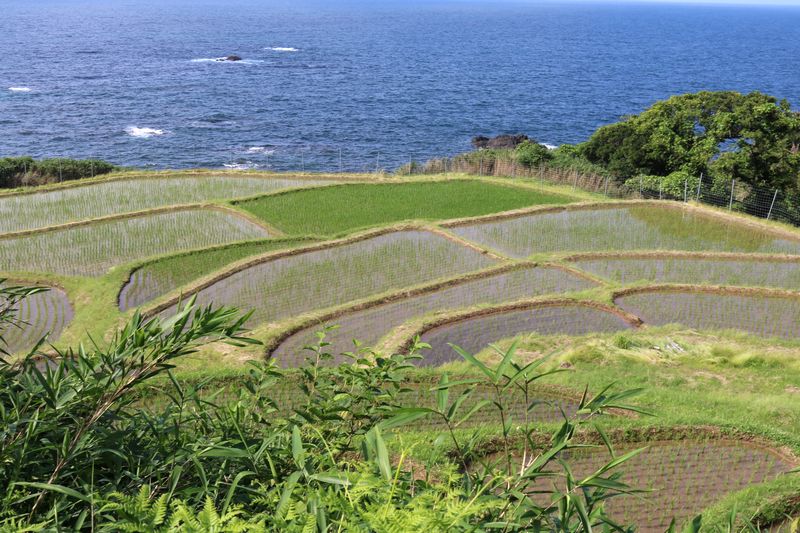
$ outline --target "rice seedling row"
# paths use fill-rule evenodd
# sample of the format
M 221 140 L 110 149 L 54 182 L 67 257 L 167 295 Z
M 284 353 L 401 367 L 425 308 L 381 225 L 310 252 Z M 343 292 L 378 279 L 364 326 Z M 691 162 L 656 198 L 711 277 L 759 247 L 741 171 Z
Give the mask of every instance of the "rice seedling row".
M 134 270 L 120 292 L 118 300 L 120 310 L 125 311 L 142 305 L 177 288 L 222 268 L 226 265 L 250 256 L 310 243 L 309 240 L 302 239 L 249 242 L 174 256 L 154 261 Z
M 627 284 L 639 281 L 765 287 L 772 287 L 793 290 L 800 290 L 800 261 L 776 261 L 749 259 L 703 258 L 685 256 L 674 256 L 672 257 L 606 257 L 594 259 L 582 259 L 575 262 L 576 266 L 597 276 L 612 280 L 621 284 Z
M 111 221 L 8 239 L 0 239 L 0 271 L 46 272 L 65 275 L 100 276 L 113 266 L 164 253 L 212 246 L 237 241 L 268 237 L 267 231 L 262 227 L 234 214 L 211 209 L 194 209 Z
M 243 202 L 238 205 L 289 235 L 333 235 L 356 229 L 406 220 L 437 220 L 476 216 L 540 204 L 561 204 L 570 202 L 568 198 L 523 188 L 517 188 L 476 180 L 449 180 L 451 181 L 369 184 L 350 184 L 334 187 L 302 190 Z
M 790 462 L 772 451 L 742 442 L 719 440 L 698 441 L 694 439 L 621 445 L 615 448 L 618 456 L 646 445 L 646 450 L 624 464 L 619 470 L 622 474 L 621 481 L 639 489 L 653 490 L 648 494 L 644 494 L 645 501 L 636 496 L 624 496 L 609 500 L 606 509 L 612 519 L 619 523 L 636 525 L 638 531 L 660 533 L 667 530 L 673 516 L 679 527 L 726 495 L 773 479 L 794 467 Z M 565 452 L 564 457 L 569 463 L 575 477 L 579 479 L 592 474 L 612 458 L 604 447 Z M 546 489 L 555 481 L 548 479 L 537 483 L 532 487 L 533 491 Z M 531 496 L 545 503 L 540 495 Z
M 339 305 L 361 298 L 487 267 L 495 262 L 489 257 L 437 234 L 421 231 L 398 231 L 354 242 L 320 250 L 310 251 L 266 261 L 231 275 L 197 292 L 197 301 L 201 306 L 210 304 L 234 306 L 255 311 L 250 322 L 251 326 L 299 315 L 305 312 Z M 164 312 L 168 314 L 174 311 L 173 307 Z
M 526 334 L 553 335 L 559 334 L 576 336 L 593 333 L 623 331 L 633 326 L 617 314 L 594 307 L 577 304 L 559 304 L 485 314 L 454 321 L 428 329 L 421 335 L 422 341 L 428 343 L 432 348 L 423 352 L 424 358 L 422 364 L 426 366 L 437 366 L 450 361 L 459 360 L 460 357 L 450 345 L 458 346 L 470 353 L 478 353 L 492 343 L 502 340 Z
M 29 194 L 0 197 L 0 233 L 27 230 L 72 222 L 178 204 L 200 203 L 217 199 L 239 198 L 281 189 L 333 183 L 329 181 L 246 177 L 176 177 L 172 178 L 149 178 L 116 180 L 87 185 Z
M 755 228 L 676 207 L 644 206 L 581 209 L 542 213 L 455 227 L 452 231 L 464 238 L 514 257 L 527 257 L 535 253 L 639 250 L 663 250 L 800 254 L 800 240 L 791 240 Z
M 774 338 L 795 339 L 800 337 L 800 298 L 791 298 L 778 296 L 694 291 L 689 290 L 665 291 L 656 290 L 625 295 L 616 298 L 617 305 L 625 310 L 638 316 L 647 324 L 659 325 L 680 324 L 694 329 L 707 330 L 733 329 L 751 333 L 764 338 Z
M 332 318 L 325 323 L 318 323 L 301 330 L 286 339 L 272 352 L 272 356 L 284 367 L 295 367 L 300 365 L 305 357 L 303 347 L 316 341 L 315 332 L 327 325 L 338 325 L 337 329 L 330 332 L 326 340 L 331 343 L 327 350 L 336 355 L 354 348 L 352 341 L 356 339 L 366 346 L 375 346 L 378 341 L 393 329 L 410 319 L 434 312 L 467 307 L 480 304 L 488 304 L 505 302 L 552 293 L 562 293 L 590 288 L 595 284 L 558 268 L 534 267 L 525 267 L 520 269 L 490 275 L 486 277 L 464 282 L 429 293 L 411 297 Z
M 16 318 L 20 321 L 18 326 L 8 326 L 0 331 L 0 335 L 4 338 L 5 344 L 4 349 L 10 353 L 22 352 L 31 348 L 41 339 L 47 335 L 50 342 L 57 340 L 61 333 L 71 321 L 74 315 L 73 309 L 66 294 L 62 290 L 55 288 L 49 288 L 49 290 L 29 296 L 18 303 L 15 309 Z

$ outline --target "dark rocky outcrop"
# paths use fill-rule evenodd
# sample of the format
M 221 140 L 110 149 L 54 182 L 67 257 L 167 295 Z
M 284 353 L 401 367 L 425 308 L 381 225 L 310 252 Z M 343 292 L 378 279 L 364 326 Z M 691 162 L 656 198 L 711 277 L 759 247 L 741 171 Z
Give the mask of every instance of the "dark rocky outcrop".
M 237 55 L 230 55 L 223 58 L 216 59 L 218 60 L 216 61 L 229 61 L 233 62 L 242 60 L 242 57 L 241 57 Z
M 529 140 L 529 136 L 522 134 L 513 135 L 509 134 L 505 134 L 490 138 L 483 136 L 477 136 L 472 139 L 472 144 L 475 149 L 491 148 L 492 149 L 513 149 L 517 146 L 525 141 Z

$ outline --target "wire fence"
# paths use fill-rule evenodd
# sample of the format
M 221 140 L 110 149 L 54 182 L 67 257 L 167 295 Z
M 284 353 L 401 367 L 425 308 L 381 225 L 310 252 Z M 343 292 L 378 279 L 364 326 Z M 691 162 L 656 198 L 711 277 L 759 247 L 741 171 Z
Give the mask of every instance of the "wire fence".
M 485 176 L 538 179 L 545 182 L 603 195 L 612 198 L 637 199 L 657 199 L 701 203 L 770 220 L 776 220 L 800 226 L 800 206 L 798 200 L 778 189 L 755 186 L 734 180 L 713 179 L 706 176 L 688 177 L 680 182 L 656 183 L 646 177 L 633 178 L 622 183 L 610 176 L 542 165 L 537 167 L 527 167 L 512 160 L 455 157 L 431 160 L 423 164 L 411 163 L 400 168 L 397 174 L 410 175 L 438 174 L 447 172 L 472 174 Z

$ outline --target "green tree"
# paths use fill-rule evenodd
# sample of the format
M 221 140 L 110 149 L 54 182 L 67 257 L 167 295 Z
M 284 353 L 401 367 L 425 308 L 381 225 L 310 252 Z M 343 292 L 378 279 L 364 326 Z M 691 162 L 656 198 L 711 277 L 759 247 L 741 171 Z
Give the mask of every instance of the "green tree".
M 704 92 L 675 96 L 657 103 L 639 115 L 629 117 L 621 122 L 600 128 L 581 148 L 581 153 L 592 162 L 603 165 L 623 180 L 638 175 L 666 176 L 678 171 L 698 177 L 701 173 L 727 183 L 732 179 L 755 186 L 765 186 L 786 191 L 797 190 L 800 171 L 800 115 L 792 110 L 788 103 L 756 91 L 746 95 L 735 92 Z

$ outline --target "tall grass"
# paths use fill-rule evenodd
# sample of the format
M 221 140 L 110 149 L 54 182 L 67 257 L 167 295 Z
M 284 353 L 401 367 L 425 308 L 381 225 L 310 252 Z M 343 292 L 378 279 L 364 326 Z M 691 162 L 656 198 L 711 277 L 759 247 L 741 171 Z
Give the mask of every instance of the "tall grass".
M 540 204 L 560 204 L 570 202 L 568 198 L 527 189 L 509 187 L 473 180 L 454 180 L 450 181 L 397 184 L 356 184 L 320 189 L 312 189 L 243 202 L 240 206 L 286 233 L 293 235 L 333 235 L 362 228 L 413 219 L 436 220 L 474 216 Z
M 263 228 L 235 215 L 214 210 L 188 210 L 119 220 L 7 239 L 0 239 L 0 271 L 17 271 L 53 273 L 65 275 L 99 276 L 113 266 L 164 253 L 204 247 L 236 241 L 267 237 L 267 232 Z
M 116 180 L 31 194 L 0 196 L 0 233 L 32 229 L 76 221 L 176 204 L 198 203 L 218 199 L 228 199 L 253 195 L 291 187 L 310 186 L 327 182 L 279 178 L 235 177 L 210 177 L 147 178 Z

